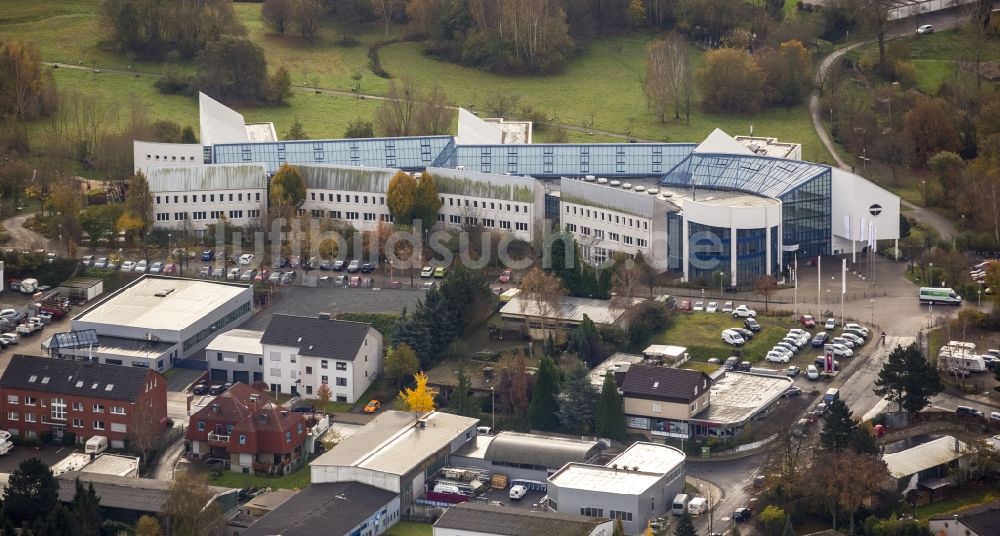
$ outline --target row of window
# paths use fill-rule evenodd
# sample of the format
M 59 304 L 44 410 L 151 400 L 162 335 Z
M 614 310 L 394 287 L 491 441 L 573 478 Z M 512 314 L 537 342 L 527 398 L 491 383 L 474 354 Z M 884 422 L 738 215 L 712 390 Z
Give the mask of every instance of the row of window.
M 22 398 L 15 394 L 9 394 L 7 397 L 7 403 L 11 405 L 18 405 L 22 403 L 26 406 L 33 407 L 39 405 L 46 408 L 46 401 L 33 396 L 27 395 Z M 66 404 L 63 398 L 51 398 L 52 417 L 65 420 Z M 126 415 L 126 410 L 125 406 L 111 406 L 110 413 L 117 415 Z M 105 404 L 93 404 L 91 410 L 94 413 L 105 413 Z M 84 412 L 84 403 L 75 401 L 72 405 L 72 411 Z
M 648 246 L 648 239 L 637 238 L 627 235 L 620 235 L 619 233 L 609 232 L 605 233 L 605 231 L 600 229 L 592 229 L 586 226 L 578 226 L 575 224 L 566 224 L 566 231 L 573 233 L 578 233 L 585 236 L 593 236 L 598 240 L 607 240 L 611 242 L 619 242 L 629 246 L 633 246 L 644 248 Z
M 194 162 L 197 158 L 193 156 L 189 157 L 172 155 L 169 159 L 171 161 L 178 161 L 178 159 L 183 162 L 183 161 Z M 161 161 L 161 155 L 156 155 L 146 154 L 146 160 L 150 160 Z M 168 157 L 164 154 L 162 157 L 162 161 L 167 161 Z
M 236 309 L 206 328 L 201 330 L 193 336 L 183 342 L 183 351 L 186 352 L 214 333 L 218 332 L 224 327 L 250 312 L 251 304 L 248 300 Z
M 523 213 L 527 214 L 529 211 L 529 205 L 516 203 L 504 203 L 492 201 L 486 201 L 472 200 L 470 206 L 470 199 L 459 197 L 445 197 L 441 196 L 442 205 L 453 207 L 460 206 L 486 209 L 488 204 L 489 210 L 505 210 L 506 212 Z
M 324 192 L 317 192 L 310 192 L 310 201 L 317 201 L 317 193 L 318 193 L 318 201 L 323 202 L 351 203 L 352 194 L 327 194 Z M 385 195 L 364 195 L 356 194 L 352 196 L 354 204 L 374 205 L 385 206 Z
M 176 204 L 181 203 L 188 203 L 190 198 L 190 203 L 198 203 L 198 193 L 189 195 L 159 195 L 155 196 L 155 204 L 170 204 L 172 199 L 172 203 Z M 218 194 L 218 202 L 227 202 L 226 196 L 228 195 L 228 202 L 244 202 L 244 192 L 236 192 L 238 193 Z M 245 200 L 248 202 L 261 202 L 261 192 L 246 192 Z M 201 194 L 201 203 L 212 203 L 216 202 L 216 194 Z
M 503 220 L 498 221 L 494 219 L 490 218 L 465 217 L 464 220 L 466 226 L 481 226 L 487 228 L 492 228 L 506 230 L 511 230 L 511 221 Z M 462 217 L 458 215 L 448 215 L 448 223 L 457 225 L 461 225 L 463 221 Z M 514 222 L 514 228 L 518 231 L 528 231 L 528 223 L 522 222 Z M 438 214 L 437 221 L 445 222 L 445 214 Z
M 226 215 L 226 211 L 213 211 L 209 212 L 203 211 L 197 211 L 190 213 L 192 220 L 200 221 L 207 220 L 215 221 Z M 253 210 L 228 210 L 228 219 L 232 220 L 243 219 L 246 212 L 246 218 L 260 218 L 261 212 L 258 208 Z M 188 219 L 189 212 L 176 212 L 172 213 L 174 221 L 183 221 Z M 156 213 L 156 221 L 164 222 L 171 220 L 171 213 Z
M 612 223 L 637 229 L 648 230 L 648 220 L 623 216 L 619 215 L 573 205 L 567 204 L 565 208 L 567 214 L 571 214 L 593 219 L 608 223 Z
M 127 433 L 127 425 L 122 423 L 111 423 L 111 431 L 123 433 Z M 38 415 L 34 413 L 25 413 L 22 420 L 27 423 L 38 423 Z M 106 422 L 102 420 L 92 420 L 92 429 L 102 431 L 106 429 Z M 13 422 L 21 420 L 21 415 L 15 411 L 9 411 L 7 415 L 7 420 Z M 72 428 L 84 428 L 84 420 L 80 418 L 72 418 Z

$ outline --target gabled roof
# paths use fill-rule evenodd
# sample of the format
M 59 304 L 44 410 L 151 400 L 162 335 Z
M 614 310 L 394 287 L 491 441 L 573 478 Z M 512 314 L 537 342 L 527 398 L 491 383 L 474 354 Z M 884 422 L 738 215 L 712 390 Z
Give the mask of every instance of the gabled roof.
M 996 534 L 1000 527 L 1000 502 L 993 502 L 987 504 L 972 508 L 956 514 L 943 515 L 930 518 L 930 521 L 938 521 L 945 520 L 950 521 L 954 520 L 962 524 L 970 530 L 976 535 L 983 536 Z
M 366 323 L 279 314 L 274 314 L 271 319 L 261 340 L 261 344 L 299 348 L 298 355 L 350 361 L 354 360 L 368 333 L 373 328 Z
M 157 376 L 159 381 L 166 381 L 160 374 L 149 369 L 112 365 L 107 365 L 64 359 L 18 355 L 0 357 L 0 362 L 7 362 L 0 378 L 0 388 L 36 391 L 69 395 L 76 395 L 114 400 L 135 401 L 145 390 L 150 374 Z
M 637 364 L 629 367 L 624 376 L 621 387 L 623 395 L 627 397 L 681 403 L 688 403 L 696 399 L 711 388 L 711 380 L 706 374 L 700 371 Z
M 229 423 L 235 425 L 241 422 L 252 413 L 255 406 L 262 406 L 273 401 L 268 395 L 241 382 L 237 382 L 207 405 L 191 416 L 191 420 L 208 419 Z M 188 435 L 195 433 L 196 427 L 188 427 Z M 258 402 L 251 402 L 251 395 L 256 395 Z
M 251 450 L 258 452 L 270 452 L 269 448 L 264 444 L 264 434 L 270 434 L 279 438 L 283 438 L 286 431 L 292 432 L 293 442 L 285 443 L 283 439 L 281 445 L 287 447 L 280 452 L 289 452 L 298 445 L 299 434 L 295 430 L 297 425 L 304 425 L 304 419 L 301 414 L 287 410 L 274 403 L 269 402 L 255 410 L 251 407 L 251 414 L 233 427 L 230 441 L 239 434 L 244 434 L 251 437 L 255 437 L 258 443 Z M 274 442 L 266 442 L 267 445 L 274 445 Z
M 937 466 L 953 461 L 970 454 L 971 450 L 967 444 L 952 436 L 944 436 L 905 450 L 884 455 L 883 459 L 887 466 L 889 474 L 896 479 L 903 478 Z
M 579 515 L 544 511 L 533 511 L 469 502 L 453 505 L 434 523 L 434 527 L 438 528 L 508 536 L 588 536 L 599 526 L 610 521 L 606 519 L 587 517 Z

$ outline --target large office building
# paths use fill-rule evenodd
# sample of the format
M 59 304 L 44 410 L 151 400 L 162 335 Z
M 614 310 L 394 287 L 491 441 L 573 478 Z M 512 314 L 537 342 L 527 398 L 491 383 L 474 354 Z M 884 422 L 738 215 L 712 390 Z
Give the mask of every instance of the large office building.
M 363 230 L 393 219 L 384 203 L 389 179 L 398 170 L 435 175 L 442 203 L 439 226 L 475 227 L 536 241 L 555 228 L 568 230 L 579 240 L 585 260 L 598 264 L 618 253 L 632 256 L 640 252 L 661 270 L 669 270 L 687 281 L 723 281 L 734 287 L 749 287 L 762 275 L 778 275 L 796 259 L 859 252 L 879 240 L 899 239 L 899 197 L 850 172 L 801 160 L 801 146 L 764 137 L 731 137 L 717 129 L 700 143 L 530 144 L 524 135 L 511 136 L 508 125 L 482 120 L 460 110 L 457 136 L 277 141 L 269 124 L 247 125 L 241 115 L 201 95 L 201 144 L 173 145 L 135 141 L 135 167 L 155 174 L 158 167 L 261 166 L 268 176 L 285 164 L 298 165 L 306 177 L 308 192 L 303 214 L 333 218 Z M 173 206 L 162 217 L 164 226 L 186 221 Z M 173 198 L 178 189 L 167 184 L 160 187 Z M 201 202 L 201 190 L 191 197 Z
M 162 372 L 170 368 L 178 361 L 203 350 L 214 335 L 237 326 L 252 316 L 252 291 L 249 285 L 201 280 L 144 275 L 89 307 L 71 319 L 71 332 L 55 334 L 41 345 L 53 357 L 88 360 L 108 364 L 148 368 Z

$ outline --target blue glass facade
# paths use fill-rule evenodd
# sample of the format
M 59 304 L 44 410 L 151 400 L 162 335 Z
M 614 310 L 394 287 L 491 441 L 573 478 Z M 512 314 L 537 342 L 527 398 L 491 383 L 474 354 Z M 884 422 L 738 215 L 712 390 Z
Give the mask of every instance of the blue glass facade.
M 693 282 L 700 281 L 710 284 L 720 271 L 727 274 L 730 270 L 731 242 L 731 229 L 727 228 L 708 226 L 689 221 L 688 225 L 689 239 L 689 251 L 687 255 L 689 266 L 688 279 Z
M 831 188 L 831 172 L 827 168 L 825 172 L 780 197 L 782 204 L 782 237 L 783 245 L 788 246 L 798 245 L 797 256 L 807 259 L 831 252 L 832 215 Z M 782 260 L 783 264 L 788 265 L 787 260 Z M 786 253 L 786 256 L 796 253 Z
M 435 160 L 454 139 L 449 136 L 430 136 L 424 137 L 296 141 L 216 145 L 211 148 L 212 163 L 239 163 L 256 162 L 266 164 L 269 173 L 274 173 L 283 163 L 397 168 L 407 170 L 421 170 L 433 164 Z
M 668 270 L 678 272 L 683 271 L 683 218 L 679 213 L 673 212 L 667 212 L 667 256 Z
M 640 177 L 657 176 L 673 168 L 691 153 L 696 146 L 692 144 L 624 144 L 473 145 L 450 146 L 434 164 L 443 167 L 464 167 L 469 170 L 493 173 L 528 175 L 538 178 L 591 175 L 611 177 Z
M 757 229 L 737 229 L 737 285 L 748 285 L 763 274 L 767 274 L 767 229 L 761 228 Z

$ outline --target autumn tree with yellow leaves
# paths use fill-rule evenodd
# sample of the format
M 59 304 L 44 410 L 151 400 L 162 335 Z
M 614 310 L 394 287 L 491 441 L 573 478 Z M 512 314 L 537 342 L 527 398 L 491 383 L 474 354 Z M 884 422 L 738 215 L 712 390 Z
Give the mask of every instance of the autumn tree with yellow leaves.
M 413 375 L 416 385 L 413 389 L 407 387 L 400 391 L 400 399 L 410 411 L 421 413 L 432 411 L 435 409 L 434 396 L 429 390 L 427 385 L 428 381 L 428 377 L 424 372 L 420 371 Z

